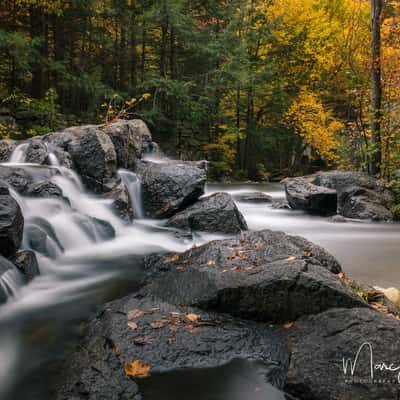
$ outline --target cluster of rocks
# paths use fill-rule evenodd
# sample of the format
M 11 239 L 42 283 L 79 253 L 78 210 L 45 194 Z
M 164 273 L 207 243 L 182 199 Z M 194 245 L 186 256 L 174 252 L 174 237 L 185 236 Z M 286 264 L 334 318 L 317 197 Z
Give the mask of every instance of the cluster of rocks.
M 398 320 L 373 309 L 344 283 L 339 263 L 326 251 L 302 238 L 266 230 L 259 232 L 245 232 L 233 238 L 209 243 L 181 254 L 166 254 L 151 256 L 146 260 L 146 269 L 149 273 L 147 283 L 136 293 L 105 305 L 85 328 L 82 342 L 76 350 L 68 353 L 54 388 L 53 398 L 60 400 L 97 399 L 141 399 L 144 380 L 134 379 L 126 374 L 126 366 L 137 360 L 150 366 L 152 374 L 166 373 L 193 368 L 218 368 L 234 360 L 250 360 L 260 366 L 264 379 L 286 394 L 287 399 L 373 399 L 392 398 L 397 392 L 397 385 L 392 383 L 380 385 L 370 379 L 369 352 L 361 352 L 355 375 L 343 371 L 343 360 L 353 360 L 359 348 L 364 342 L 370 343 L 377 361 L 396 362 L 391 345 L 398 345 L 400 327 Z M 397 380 L 397 374 L 388 370 L 375 369 L 374 379 Z M 363 380 L 362 384 L 349 382 L 353 379 Z
M 391 207 L 394 203 L 394 196 L 392 192 L 384 186 L 382 182 L 365 174 L 356 172 L 349 172 L 331 171 L 329 172 L 322 172 L 312 176 L 289 179 L 284 180 L 287 200 L 291 208 L 306 211 L 310 213 L 321 215 L 333 215 L 337 214 L 346 218 L 379 221 L 389 221 L 393 220 L 393 215 L 391 211 Z

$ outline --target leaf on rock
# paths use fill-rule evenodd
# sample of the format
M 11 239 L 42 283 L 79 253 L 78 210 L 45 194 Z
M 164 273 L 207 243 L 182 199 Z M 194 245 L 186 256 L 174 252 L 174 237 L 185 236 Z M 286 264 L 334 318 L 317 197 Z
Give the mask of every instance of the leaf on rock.
M 208 260 L 207 265 L 215 265 L 216 263 L 216 261 L 214 260 Z
M 151 368 L 149 364 L 143 363 L 142 363 L 139 359 L 135 360 L 130 364 L 126 365 L 124 369 L 125 373 L 128 377 L 135 378 L 144 378 L 148 376 Z
M 174 255 L 169 257 L 164 257 L 163 262 L 166 264 L 174 262 L 179 260 L 179 255 L 177 254 Z
M 283 325 L 285 329 L 290 329 L 294 326 L 294 322 L 288 322 Z
M 127 324 L 132 330 L 136 330 L 138 327 L 137 323 L 136 323 L 132 321 L 131 321 Z
M 186 315 L 186 317 L 189 321 L 193 322 L 197 322 L 199 320 L 200 316 L 196 314 L 192 313 L 190 313 Z
M 293 261 L 297 259 L 296 258 L 295 256 L 291 256 L 290 257 L 289 256 L 287 260 L 289 261 Z
M 128 311 L 127 316 L 128 320 L 130 320 L 142 317 L 145 313 L 144 311 L 137 309 L 132 310 Z

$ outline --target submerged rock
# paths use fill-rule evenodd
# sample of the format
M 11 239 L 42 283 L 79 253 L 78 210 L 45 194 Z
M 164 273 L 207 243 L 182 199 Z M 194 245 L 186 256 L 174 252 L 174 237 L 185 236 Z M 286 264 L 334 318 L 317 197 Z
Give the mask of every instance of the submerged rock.
M 144 210 L 147 217 L 156 218 L 168 218 L 177 212 L 187 207 L 196 202 L 199 197 L 204 194 L 204 189 L 206 181 L 206 172 L 202 165 L 190 162 L 169 161 L 160 163 L 145 162 L 141 164 L 137 171 L 140 176 L 142 184 L 142 191 Z
M 287 200 L 291 208 L 294 209 L 303 210 L 313 214 L 325 215 L 336 214 L 337 208 L 337 194 L 336 190 L 331 189 L 314 185 L 307 179 L 301 178 L 297 178 L 292 180 L 288 180 L 285 184 L 285 189 Z
M 270 382 L 278 388 L 283 386 L 289 361 L 289 354 L 284 341 L 265 326 L 249 321 L 234 320 L 228 316 L 206 312 L 191 308 L 174 306 L 153 298 L 140 299 L 132 295 L 123 299 L 107 304 L 104 311 L 88 325 L 84 341 L 77 351 L 69 356 L 61 369 L 60 380 L 56 386 L 55 399 L 71 399 L 83 392 L 86 399 L 139 399 L 140 390 L 136 383 L 125 374 L 124 368 L 136 360 L 149 364 L 152 374 L 168 372 L 188 368 L 205 368 L 222 366 L 233 360 L 250 360 L 254 363 L 258 363 L 262 372 L 262 378 Z
M 241 202 L 254 203 L 272 203 L 272 197 L 264 193 L 259 191 L 254 191 L 256 192 L 244 192 L 234 193 L 233 198 L 237 201 Z
M 397 349 L 400 344 L 400 325 L 398 320 L 366 308 L 355 308 L 351 309 L 333 309 L 317 315 L 301 318 L 288 333 L 291 346 L 291 360 L 286 388 L 291 393 L 303 400 L 316 399 L 346 400 L 350 399 L 359 400 L 369 399 L 376 400 L 396 398 L 398 391 L 398 372 L 376 367 L 384 363 L 388 366 L 398 367 Z M 351 375 L 351 363 L 355 366 L 354 375 Z M 347 362 L 347 375 L 343 370 Z M 357 359 L 356 354 L 361 347 L 361 351 Z
M 61 188 L 53 182 L 49 181 L 38 181 L 40 182 L 33 183 L 28 186 L 26 191 L 24 194 L 31 197 L 48 198 L 50 197 L 55 198 L 65 199 L 63 196 L 63 192 Z
M 29 250 L 19 250 L 16 254 L 12 259 L 12 261 L 19 270 L 23 273 L 26 278 L 28 282 L 35 278 L 36 276 L 40 275 L 40 271 L 38 263 L 36 256 L 34 252 Z
M 21 245 L 24 226 L 24 220 L 21 209 L 18 204 L 12 196 L 3 191 L 4 194 L 0 194 L 0 254 L 6 257 L 10 257 L 14 255 Z
M 243 216 L 233 201 L 232 197 L 226 193 L 216 193 L 198 200 L 195 204 L 176 214 L 167 221 L 167 226 L 185 230 L 190 230 L 210 232 L 219 232 L 229 234 L 235 234 L 248 229 L 247 224 Z
M 337 275 L 330 271 L 339 272 L 340 267 L 337 261 L 323 249 L 299 237 L 285 235 L 283 232 L 263 231 L 259 232 L 246 232 L 233 239 L 212 242 L 181 254 L 171 254 L 152 261 L 152 269 L 167 272 L 155 278 L 144 290 L 171 303 L 187 305 L 223 312 L 248 319 L 263 321 L 290 321 L 307 314 L 314 314 L 333 307 L 361 307 L 367 305 L 340 281 Z

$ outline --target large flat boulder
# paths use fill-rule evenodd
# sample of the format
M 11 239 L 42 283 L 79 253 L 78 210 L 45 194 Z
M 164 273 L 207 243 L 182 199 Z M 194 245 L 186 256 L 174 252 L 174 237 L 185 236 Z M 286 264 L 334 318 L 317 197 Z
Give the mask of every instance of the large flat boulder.
M 351 309 L 332 309 L 320 314 L 302 318 L 295 323 L 293 328 L 289 330 L 289 340 L 291 351 L 291 360 L 286 387 L 289 392 L 293 394 L 299 399 L 362 400 L 367 399 L 371 400 L 394 399 L 398 397 L 399 372 L 398 349 L 400 345 L 400 324 L 398 320 L 373 310 L 365 308 L 355 308 Z M 347 363 L 347 373 L 343 370 Z M 350 361 L 354 367 L 353 375 Z
M 292 209 L 308 211 L 307 212 L 320 215 L 329 215 L 336 214 L 337 210 L 337 194 L 336 190 L 315 185 L 310 182 L 309 179 L 303 178 L 296 178 L 291 180 L 287 180 L 285 184 L 285 190 L 288 203 Z
M 150 153 L 157 147 L 152 140 L 151 134 L 145 122 L 138 119 L 132 120 L 119 120 L 113 123 L 102 126 L 101 130 L 109 136 L 114 146 L 117 156 L 117 162 L 118 168 L 128 169 L 133 171 L 143 154 Z
M 22 240 L 24 225 L 24 220 L 21 209 L 15 199 L 10 195 L 6 186 L 2 182 L 0 185 L 0 239 L 0 254 L 5 257 L 10 257 L 14 255 L 20 247 Z
M 203 165 L 199 163 L 174 161 L 167 161 L 162 163 L 144 162 L 137 168 L 137 172 L 140 177 L 142 184 L 142 191 L 144 211 L 147 217 L 156 218 L 168 218 L 177 212 L 193 204 L 203 194 L 206 181 L 206 171 Z
M 235 204 L 231 196 L 227 193 L 216 193 L 198 200 L 195 204 L 176 214 L 168 220 L 167 225 L 178 229 L 210 232 L 215 233 L 219 232 L 229 234 L 236 234 L 248 229 L 247 224 L 243 216 Z
M 263 321 L 292 321 L 303 315 L 318 313 L 333 307 L 363 307 L 367 304 L 346 287 L 334 272 L 340 272 L 340 267 L 336 260 L 326 251 L 302 238 L 268 230 L 259 232 L 245 232 L 236 238 L 212 242 L 181 254 L 169 254 L 149 261 L 153 271 L 167 271 L 156 277 L 144 290 L 171 303 L 186 305 L 223 312 L 248 319 Z
M 60 369 L 61 372 L 53 399 L 78 399 L 80 394 L 84 393 L 87 400 L 139 399 L 141 383 L 147 380 L 132 380 L 125 374 L 125 368 L 136 360 L 148 364 L 152 375 L 174 371 L 183 371 L 194 367 L 203 369 L 221 367 L 234 360 L 241 360 L 250 364 L 258 364 L 263 381 L 268 381 L 279 388 L 284 385 L 289 359 L 289 354 L 284 341 L 265 326 L 249 321 L 234 320 L 230 317 L 187 307 L 180 307 L 168 304 L 156 298 L 147 298 L 141 299 L 131 295 L 121 300 L 107 304 L 104 309 L 87 327 L 84 340 L 76 351 L 67 357 L 66 361 Z M 169 389 L 173 390 L 173 381 Z
M 317 174 L 313 181 L 313 184 L 336 190 L 338 194 L 338 213 L 348 218 L 365 219 L 370 219 L 378 221 L 385 221 L 392 220 L 393 216 L 390 210 L 391 205 L 394 203 L 394 195 L 382 182 L 372 177 L 362 173 L 352 172 L 331 171 Z

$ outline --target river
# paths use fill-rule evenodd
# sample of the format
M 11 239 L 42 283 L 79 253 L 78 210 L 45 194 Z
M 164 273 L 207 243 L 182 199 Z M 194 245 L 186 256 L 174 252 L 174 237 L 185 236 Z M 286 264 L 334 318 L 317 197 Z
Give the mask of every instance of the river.
M 47 243 L 52 251 L 53 257 L 38 256 L 42 275 L 26 286 L 19 286 L 17 282 L 10 282 L 12 295 L 7 303 L 0 308 L 0 400 L 50 399 L 46 390 L 56 361 L 62 357 L 65 350 L 78 336 L 80 324 L 99 304 L 127 293 L 140 278 L 140 272 L 135 267 L 135 257 L 161 250 L 183 251 L 194 244 L 198 245 L 223 236 L 204 234 L 198 234 L 192 241 L 176 238 L 173 232 L 163 228 L 162 222 L 137 218 L 132 225 L 126 226 L 110 212 L 108 203 L 84 192 L 77 175 L 54 164 L 61 171 L 55 180 L 72 204 L 68 204 L 57 199 L 28 199 L 14 194 L 22 208 L 26 221 L 37 221 L 39 217 L 50 224 L 62 246 L 62 252 L 57 243 Z M 273 229 L 303 236 L 323 246 L 339 259 L 346 273 L 356 280 L 381 286 L 400 286 L 400 271 L 397 262 L 400 251 L 398 243 L 399 224 L 373 224 L 357 222 L 335 223 L 325 219 L 287 210 L 276 210 L 265 204 L 237 203 L 251 229 Z M 197 382 L 210 381 L 209 376 L 221 376 L 233 385 L 221 386 L 219 394 L 212 397 L 217 400 L 248 399 L 248 380 L 239 378 L 238 367 L 230 365 L 219 371 L 187 371 L 187 377 Z M 218 185 L 209 184 L 206 192 L 225 191 L 231 192 L 260 190 L 278 199 L 285 197 L 282 188 L 279 184 L 240 184 Z M 116 238 L 108 241 L 99 240 L 95 227 L 91 235 L 82 228 L 82 222 L 88 215 L 108 221 L 116 231 Z M 140 217 L 140 191 L 134 174 L 122 170 L 121 177 L 128 185 L 133 198 L 135 214 Z M 262 387 L 258 398 L 263 398 L 263 393 L 273 399 L 284 399 L 264 382 L 260 383 L 256 372 L 251 377 Z M 157 400 L 166 381 L 161 377 L 153 383 L 161 390 L 152 390 L 146 399 Z M 29 248 L 29 232 L 25 231 L 24 244 Z M 180 400 L 178 393 L 172 392 L 170 399 Z M 237 388 L 238 397 L 232 397 L 232 386 Z M 215 384 L 211 384 L 209 390 L 215 390 Z M 166 385 L 175 379 L 172 375 Z M 209 398 L 206 393 L 202 398 Z

